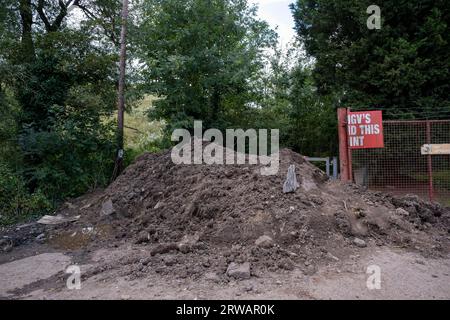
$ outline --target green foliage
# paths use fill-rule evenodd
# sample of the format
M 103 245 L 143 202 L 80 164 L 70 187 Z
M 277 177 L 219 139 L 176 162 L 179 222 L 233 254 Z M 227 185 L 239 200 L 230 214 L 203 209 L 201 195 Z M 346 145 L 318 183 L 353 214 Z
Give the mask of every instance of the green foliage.
M 286 128 L 282 132 L 281 141 L 288 146 L 305 155 L 312 156 L 328 156 L 338 154 L 337 143 L 337 130 L 336 109 L 337 99 L 330 96 L 318 96 L 316 90 L 311 74 L 310 70 L 297 65 L 291 72 L 291 79 L 292 83 L 289 92 L 289 104 L 286 110 L 287 122 Z
M 0 163 L 5 163 L 10 165 L 14 164 L 19 156 L 19 151 L 17 146 L 17 142 L 16 138 L 17 134 L 17 129 L 16 120 L 19 112 L 19 108 L 10 91 L 0 87 Z
M 320 97 L 317 93 L 317 88 L 312 77 L 311 67 L 307 66 L 307 59 L 298 55 L 302 51 L 298 42 L 284 50 L 277 49 L 271 57 L 270 62 L 270 68 L 265 76 L 261 80 L 261 88 L 263 88 L 263 98 L 260 102 L 261 107 L 257 109 L 254 122 L 256 128 L 280 128 L 280 142 L 281 146 L 290 148 L 307 156 L 328 156 L 337 154 L 336 106 L 338 100 L 330 95 Z
M 408 1 L 384 0 L 376 3 L 381 9 L 382 24 L 380 30 L 369 30 L 366 25 L 368 15 L 365 9 L 374 2 L 367 0 L 298 0 L 292 7 L 298 34 L 305 45 L 306 51 L 316 59 L 314 74 L 320 93 L 336 93 L 342 96 L 341 106 L 350 107 L 355 109 L 366 108 L 387 109 L 386 116 L 407 118 L 416 117 L 438 118 L 443 117 L 447 118 L 450 114 L 449 86 L 450 44 L 450 7 L 447 0 L 430 1 L 416 0 Z
M 1 223 L 15 222 L 29 215 L 40 214 L 53 208 L 66 198 L 77 196 L 108 183 L 113 169 L 115 132 L 111 119 L 116 103 L 116 65 L 117 57 L 105 43 L 98 33 L 92 32 L 95 22 L 89 24 L 82 22 L 78 28 L 68 28 L 64 20 L 58 23 L 58 15 L 65 10 L 60 3 L 45 3 L 45 11 L 49 20 L 45 22 L 40 14 L 33 14 L 35 27 L 31 30 L 32 36 L 24 37 L 21 33 L 24 27 L 18 11 L 23 9 L 8 1 L 7 6 L 0 8 L 0 24 L 2 28 L 0 35 L 0 72 L 6 76 L 0 79 L 0 164 L 2 172 L 0 204 Z M 106 1 L 97 1 L 89 7 L 108 5 Z M 112 7 L 108 15 L 113 15 L 116 9 Z M 37 10 L 37 6 L 30 6 L 28 10 Z
M 36 56 L 34 61 L 26 67 L 27 80 L 18 82 L 16 94 L 22 106 L 22 129 L 20 133 L 20 144 L 24 158 L 24 176 L 31 190 L 39 189 L 53 202 L 69 197 L 77 196 L 91 189 L 104 185 L 108 182 L 112 169 L 114 132 L 110 123 L 104 123 L 103 119 L 111 114 L 115 104 L 115 90 L 113 81 L 115 57 L 92 46 L 90 37 L 85 33 L 66 30 L 62 32 L 54 32 L 40 37 L 36 43 Z
M 54 32 L 39 36 L 36 42 L 36 56 L 33 62 L 25 65 L 23 72 L 16 81 L 16 96 L 23 109 L 22 123 L 37 129 L 45 130 L 47 126 L 57 114 L 50 114 L 50 107 L 54 105 L 64 105 L 68 97 L 70 91 L 75 86 L 83 90 L 78 97 L 72 97 L 72 101 L 82 99 L 88 104 L 78 103 L 78 108 L 99 108 L 99 112 L 111 111 L 112 107 L 115 103 L 114 84 L 111 77 L 115 76 L 114 64 L 116 57 L 101 49 L 93 47 L 91 43 L 93 39 L 87 34 L 82 31 L 65 30 L 61 32 Z
M 52 205 L 47 199 L 42 192 L 38 190 L 32 194 L 29 193 L 21 176 L 11 170 L 4 164 L 0 162 L 0 225 L 13 223 L 35 216 L 42 214 L 52 209 Z
M 192 128 L 194 120 L 203 120 L 205 127 L 223 128 L 236 126 L 247 127 L 253 113 L 250 104 L 255 101 L 255 80 L 263 68 L 263 50 L 274 44 L 275 36 L 266 23 L 257 19 L 255 15 L 255 8 L 249 6 L 246 0 L 175 0 L 169 1 L 156 0 L 144 2 L 144 18 L 140 29 L 135 32 L 135 41 L 138 42 L 139 54 L 147 66 L 145 70 L 146 88 L 151 93 L 163 98 L 155 103 L 155 107 L 150 114 L 152 119 L 166 120 L 169 133 L 175 128 Z
M 25 167 L 25 176 L 29 179 L 28 183 L 38 188 L 53 201 L 57 201 L 69 197 L 77 196 L 87 191 L 107 184 L 112 171 L 114 150 L 114 131 L 110 124 L 103 124 L 98 120 L 97 110 L 68 110 L 67 106 L 63 112 L 60 106 L 55 105 L 49 110 L 59 116 L 48 126 L 49 130 L 36 131 L 31 128 L 25 131 L 21 140 L 22 149 L 27 159 L 39 159 L 33 166 Z
M 171 142 L 166 143 L 167 137 L 165 130 L 164 131 L 165 125 L 164 121 L 149 121 L 148 116 L 148 112 L 153 107 L 153 103 L 158 100 L 158 99 L 150 95 L 144 95 L 143 99 L 136 99 L 133 103 L 132 107 L 127 109 L 125 116 L 124 141 L 125 151 L 125 166 L 129 165 L 139 156 L 146 152 L 158 152 L 171 146 Z

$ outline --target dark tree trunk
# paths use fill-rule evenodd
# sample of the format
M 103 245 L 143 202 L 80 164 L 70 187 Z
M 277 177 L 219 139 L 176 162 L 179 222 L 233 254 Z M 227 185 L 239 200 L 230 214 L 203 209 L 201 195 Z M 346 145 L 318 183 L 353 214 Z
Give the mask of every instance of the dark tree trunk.
M 21 47 L 21 62 L 30 62 L 34 60 L 35 56 L 35 50 L 32 35 L 32 31 L 33 17 L 31 0 L 20 0 L 20 4 L 19 8 L 21 19 L 22 32 Z

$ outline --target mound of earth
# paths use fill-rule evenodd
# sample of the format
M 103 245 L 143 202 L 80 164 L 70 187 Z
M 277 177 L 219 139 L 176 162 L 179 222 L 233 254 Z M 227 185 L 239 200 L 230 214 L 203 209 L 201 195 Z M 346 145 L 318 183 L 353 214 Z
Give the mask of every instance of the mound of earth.
M 231 277 L 244 278 L 267 271 L 301 269 L 307 274 L 314 273 L 318 265 L 344 259 L 368 246 L 387 246 L 408 248 L 428 256 L 438 256 L 448 253 L 449 247 L 450 212 L 438 204 L 425 202 L 414 196 L 400 197 L 365 190 L 355 185 L 331 180 L 321 171 L 292 150 L 284 149 L 280 151 L 280 167 L 277 175 L 263 176 L 260 172 L 261 165 L 177 165 L 172 162 L 170 151 L 154 154 L 144 154 L 105 190 L 92 193 L 67 204 L 60 212 L 64 215 L 81 215 L 78 221 L 48 228 L 50 235 L 46 241 L 65 249 L 86 251 L 100 247 L 116 247 L 128 244 L 142 248 L 137 253 L 118 259 L 117 264 L 102 265 L 96 272 L 121 266 L 124 273 L 133 277 L 143 276 L 151 270 L 163 274 L 173 274 L 180 277 L 194 277 L 205 274 L 218 281 Z M 283 186 L 290 165 L 294 165 L 299 187 L 294 193 L 283 193 Z

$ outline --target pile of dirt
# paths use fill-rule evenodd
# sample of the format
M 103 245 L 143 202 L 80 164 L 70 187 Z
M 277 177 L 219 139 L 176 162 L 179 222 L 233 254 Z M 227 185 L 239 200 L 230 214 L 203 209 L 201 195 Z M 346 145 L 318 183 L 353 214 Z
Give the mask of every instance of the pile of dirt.
M 143 249 L 117 261 L 116 265 L 102 265 L 96 272 L 121 266 L 124 274 L 137 278 L 152 270 L 162 274 L 172 274 L 181 277 L 209 276 L 212 280 L 225 281 L 230 277 L 245 278 L 267 271 L 302 269 L 305 274 L 313 274 L 319 264 L 339 261 L 368 247 L 384 245 L 407 248 L 431 256 L 445 255 L 449 249 L 450 211 L 437 204 L 425 202 L 414 196 L 396 197 L 381 193 L 367 191 L 355 185 L 331 180 L 320 170 L 306 161 L 302 156 L 284 148 L 280 153 L 280 167 L 277 175 L 265 176 L 260 174 L 261 165 L 177 165 L 172 162 L 170 151 L 154 154 L 144 154 L 105 190 L 74 200 L 60 212 L 65 215 L 82 215 L 78 221 L 53 228 L 48 241 L 54 245 L 71 250 L 89 250 L 95 247 L 118 247 L 130 243 Z M 283 193 L 283 185 L 290 165 L 294 165 L 299 187 L 294 193 Z

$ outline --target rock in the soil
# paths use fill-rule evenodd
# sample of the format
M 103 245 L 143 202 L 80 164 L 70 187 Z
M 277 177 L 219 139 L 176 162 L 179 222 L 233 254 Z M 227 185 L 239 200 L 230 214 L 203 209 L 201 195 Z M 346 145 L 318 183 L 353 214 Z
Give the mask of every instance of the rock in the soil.
M 264 248 L 268 248 L 272 246 L 273 244 L 273 239 L 270 237 L 266 235 L 264 235 L 255 240 L 255 245 Z
M 283 186 L 283 192 L 286 193 L 290 193 L 295 192 L 299 185 L 297 181 L 295 170 L 295 165 L 290 165 L 288 169 L 286 180 Z
M 206 278 L 204 279 L 217 283 L 221 282 L 220 281 L 220 277 L 214 272 L 210 272 L 206 273 L 204 277 Z
M 176 250 L 178 249 L 178 245 L 175 243 L 168 243 L 164 244 L 159 244 L 152 249 L 150 253 L 152 257 L 153 256 L 157 254 L 164 254 L 174 250 Z
M 37 242 L 44 242 L 45 238 L 45 233 L 42 233 L 40 234 L 35 238 Z
M 327 255 L 329 258 L 335 261 L 339 261 L 340 259 L 329 252 L 328 251 Z
M 357 246 L 361 248 L 366 247 L 367 245 L 365 241 L 359 238 L 354 238 L 353 243 Z
M 281 259 L 278 263 L 278 267 L 282 269 L 291 271 L 294 270 L 295 265 L 294 264 L 292 260 L 288 258 L 283 258 L 285 259 Z
M 115 213 L 115 209 L 113 203 L 111 199 L 109 199 L 102 204 L 101 215 L 106 216 L 110 215 L 114 213 Z
M 229 276 L 239 280 L 248 279 L 251 277 L 250 270 L 250 263 L 246 262 L 242 264 L 237 264 L 233 262 L 228 266 L 226 273 Z
M 36 240 L 40 240 L 44 238 L 45 237 L 45 233 L 43 233 L 39 234 L 36 238 Z
M 409 212 L 402 208 L 397 208 L 396 210 L 396 214 L 400 215 L 401 216 L 409 216 Z
M 68 209 L 73 209 L 71 210 L 78 208 L 76 206 L 69 202 L 66 202 L 65 204 Z
M 312 276 L 313 275 L 317 272 L 317 267 L 313 264 L 311 264 L 307 266 L 303 269 L 303 273 L 308 276 Z
M 144 231 L 143 231 L 141 232 L 140 232 L 135 242 L 136 244 L 147 243 L 150 241 L 150 234 L 148 232 Z
M 177 263 L 177 259 L 176 257 L 172 255 L 168 255 L 163 258 L 163 260 L 166 266 L 172 266 L 176 264 Z
M 187 253 L 191 251 L 198 241 L 199 239 L 199 235 L 197 234 L 193 234 L 195 235 L 185 235 L 182 240 L 178 243 L 178 249 L 183 253 Z
M 156 205 L 155 204 L 154 209 L 159 209 L 162 205 L 162 204 L 159 200 Z
M 37 221 L 39 224 L 50 225 L 56 225 L 68 222 L 72 222 L 77 221 L 80 217 L 80 215 L 76 216 L 68 216 L 58 215 L 54 216 L 46 215 L 41 218 L 41 219 Z
M 0 239 L 0 245 L 1 251 L 6 252 L 4 253 L 12 251 L 14 245 L 12 241 L 13 240 L 5 239 Z
M 254 290 L 254 286 L 253 284 L 249 284 L 247 285 L 242 289 L 246 292 L 249 292 Z

